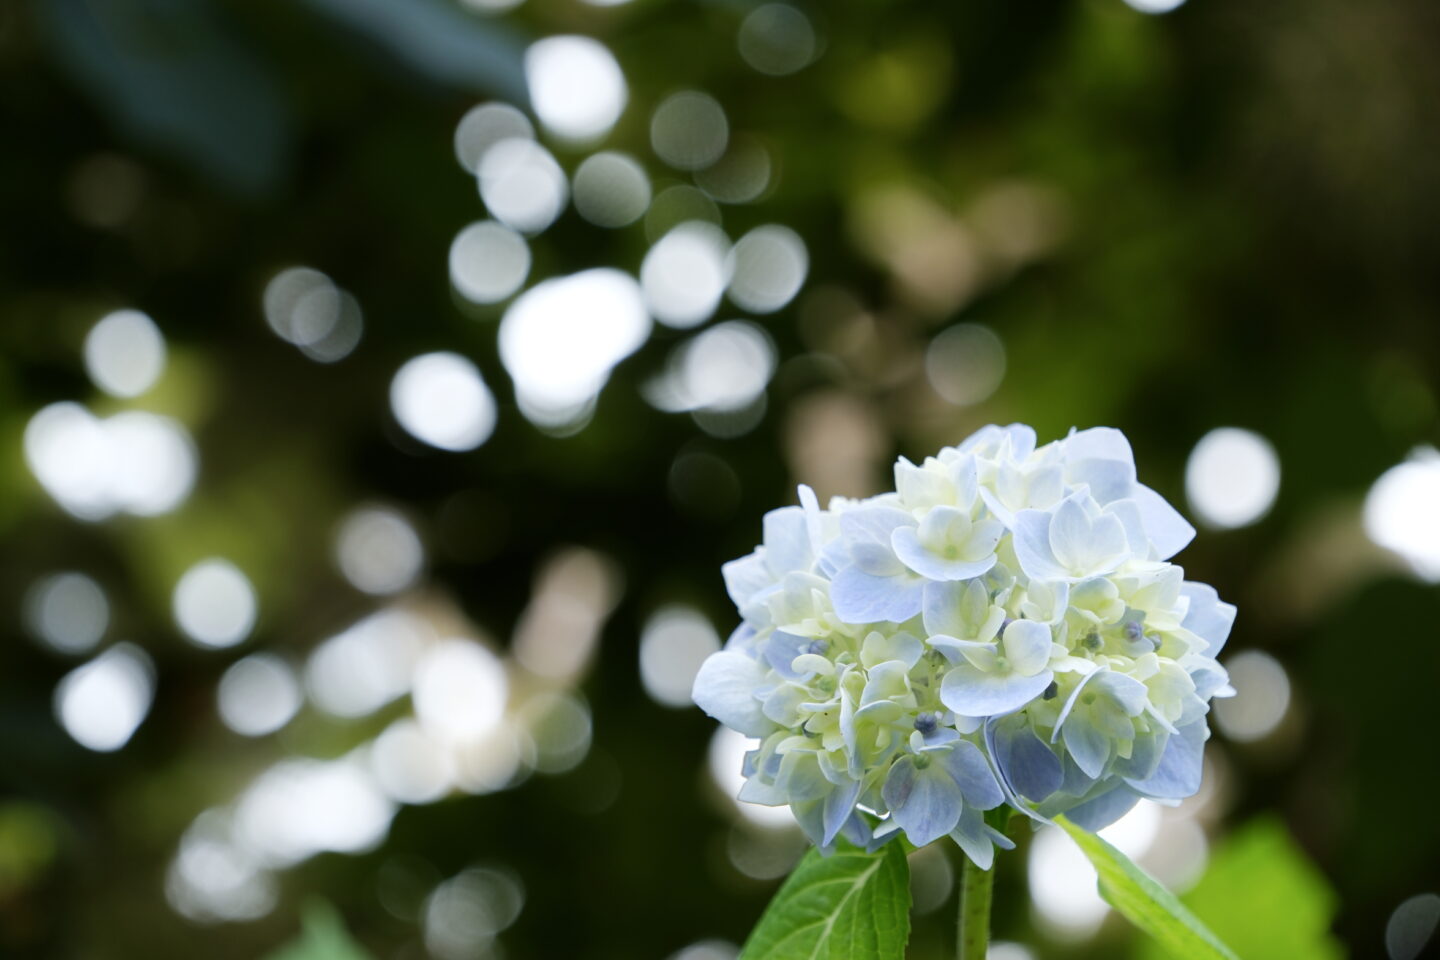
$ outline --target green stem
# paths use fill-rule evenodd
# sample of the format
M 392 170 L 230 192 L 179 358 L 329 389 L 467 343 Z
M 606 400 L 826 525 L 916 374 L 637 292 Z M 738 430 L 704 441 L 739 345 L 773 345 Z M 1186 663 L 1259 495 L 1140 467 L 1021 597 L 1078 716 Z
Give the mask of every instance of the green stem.
M 981 870 L 966 856 L 963 860 L 961 897 L 957 935 L 957 960 L 985 960 L 990 936 L 990 919 L 993 889 L 994 865 L 991 870 Z

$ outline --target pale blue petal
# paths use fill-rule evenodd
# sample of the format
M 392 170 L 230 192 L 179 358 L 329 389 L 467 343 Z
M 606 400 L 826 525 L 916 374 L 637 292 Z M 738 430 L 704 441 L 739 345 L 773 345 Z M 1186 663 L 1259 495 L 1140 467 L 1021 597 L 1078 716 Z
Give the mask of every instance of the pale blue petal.
M 785 792 L 793 804 L 823 800 L 833 789 L 833 785 L 824 775 L 816 754 L 806 751 L 793 751 L 784 755 L 775 781 L 776 786 Z
M 1067 462 L 1090 458 L 1102 458 L 1122 461 L 1133 465 L 1134 461 L 1132 449 L 1127 439 L 1120 430 L 1109 427 L 1095 427 L 1080 431 L 1074 432 L 1063 441 Z
M 966 804 L 982 810 L 990 809 L 1004 802 L 1004 795 L 984 754 L 975 744 L 963 740 L 955 743 L 951 749 L 944 754 L 942 761 L 952 778 L 959 784 Z
M 1113 823 L 1134 807 L 1140 798 L 1125 787 L 1116 787 L 1064 812 L 1067 819 L 1087 830 L 1095 832 Z
M 1137 484 L 1133 496 L 1139 508 L 1152 549 L 1154 559 L 1167 560 L 1184 548 L 1195 537 L 1195 530 L 1180 513 L 1152 489 L 1142 484 Z
M 757 551 L 749 555 L 723 564 L 721 568 L 722 575 L 728 594 L 738 609 L 743 610 L 755 595 L 765 589 L 774 585 L 776 579 L 771 575 L 761 551 Z
M 1190 676 L 1196 687 L 1195 695 L 1203 701 L 1209 701 L 1212 697 L 1227 696 L 1225 692 L 1229 686 L 1229 680 L 1227 671 L 1217 663 L 1206 663 L 1190 671 Z
M 992 752 L 998 766 L 1006 781 L 1017 794 L 1037 802 L 1042 801 L 1058 790 L 1064 780 L 1060 759 L 1025 724 L 1012 722 L 995 726 L 992 737 Z
M 1137 502 L 1132 498 L 1114 500 L 1106 506 L 1105 512 L 1117 518 L 1121 522 L 1130 554 L 1137 559 L 1144 560 L 1150 558 L 1151 548 Z
M 959 506 L 968 510 L 977 498 L 979 485 L 977 468 L 974 458 L 968 454 L 961 453 L 948 464 L 956 490 L 955 501 Z
M 1019 709 L 1043 693 L 1053 678 L 1053 672 L 1046 670 L 1029 678 L 1012 672 L 984 672 L 966 663 L 954 668 L 945 676 L 941 689 L 941 699 L 945 706 L 959 714 L 971 717 L 989 717 L 1008 713 Z
M 1154 775 L 1156 771 L 1169 735 L 1162 731 L 1136 736 L 1131 744 L 1131 754 L 1129 758 L 1116 757 L 1112 765 L 1112 772 L 1127 779 L 1144 780 Z
M 1140 681 L 1127 675 L 1112 671 L 1097 671 L 1096 678 L 1092 688 L 1101 691 L 1123 710 L 1127 717 L 1137 717 L 1143 710 L 1148 700 L 1148 688 Z
M 1058 716 L 1050 742 L 1054 743 L 1059 739 L 1063 727 L 1067 721 L 1082 692 L 1092 679 L 1107 671 L 1107 667 L 1101 667 L 1094 671 L 1083 676 L 1067 698 Z
M 767 806 L 782 806 L 788 803 L 789 799 L 785 793 L 773 784 L 764 782 L 757 778 L 751 777 L 744 782 L 737 796 L 740 801 Z
M 1015 423 L 1002 428 L 1010 447 L 1010 455 L 1015 462 L 1023 462 L 1033 453 L 1036 447 L 1036 434 L 1033 428 L 1025 424 Z
M 1062 758 L 1063 780 L 1051 802 L 1058 812 L 1074 801 L 1059 801 L 1061 794 L 1073 798 L 1083 798 L 1093 793 L 1097 782 L 1095 778 L 1088 775 L 1080 768 L 1068 751 Z
M 1077 715 L 1072 717 L 1062 730 L 1062 738 L 1068 752 L 1082 771 L 1089 777 L 1099 778 L 1111 753 L 1111 742 L 1103 733 L 1095 728 L 1084 715 Z
M 962 614 L 962 605 L 970 584 L 951 581 L 926 583 L 923 589 L 923 621 L 927 634 L 941 634 L 951 636 L 964 636 L 970 628 Z
M 790 809 L 800 827 L 810 841 L 820 848 L 822 855 L 827 852 L 824 842 L 824 821 L 823 798 L 809 801 L 790 803 Z
M 888 635 L 873 631 L 864 641 L 861 648 L 861 661 L 868 669 L 886 661 L 901 661 L 907 669 L 913 668 L 925 652 L 924 642 L 906 631 Z
M 1070 570 L 1078 567 L 1094 550 L 1094 523 L 1082 502 L 1085 495 L 1081 493 L 1066 498 L 1052 511 L 1049 528 L 1049 544 L 1051 552 L 1059 564 Z
M 692 700 L 706 713 L 726 726 L 748 736 L 763 738 L 775 729 L 775 724 L 765 716 L 756 692 L 765 680 L 765 667 L 743 654 L 732 651 L 720 651 L 709 656 L 701 666 L 692 689 Z
M 1026 509 L 1015 513 L 1013 531 L 1013 545 L 1022 570 L 1029 578 L 1037 580 L 1051 580 L 1074 579 L 1065 568 L 1060 565 L 1051 547 L 1050 540 L 1051 513 L 1044 511 Z
M 923 846 L 949 833 L 958 823 L 963 807 L 963 798 L 959 787 L 944 768 L 934 763 L 922 770 L 916 767 L 913 758 L 906 756 L 896 761 L 886 778 L 882 795 L 892 817 L 901 827 L 910 841 L 917 846 Z
M 893 507 L 871 506 L 846 510 L 839 515 L 840 534 L 849 547 L 855 563 L 868 573 L 880 576 L 898 573 L 902 568 L 891 547 L 891 535 L 897 527 L 915 525 L 915 520 L 909 513 Z
M 1070 459 L 1066 465 L 1067 478 L 1073 483 L 1085 483 L 1097 503 L 1103 505 L 1131 496 L 1136 480 L 1135 468 L 1132 462 L 1124 460 L 1090 457 L 1078 460 Z
M 819 505 L 817 496 L 811 487 L 805 484 L 800 484 L 797 489 L 798 497 L 805 517 L 806 527 L 812 557 L 819 557 L 824 547 L 824 539 L 822 529 L 821 509 Z
M 725 642 L 723 649 L 749 654 L 753 652 L 755 646 L 754 639 L 757 634 L 756 630 L 748 624 L 742 622 L 734 629 Z
M 980 576 L 992 568 L 998 559 L 993 553 L 983 559 L 971 561 L 943 558 L 927 550 L 920 542 L 916 527 L 900 527 L 893 531 L 891 545 L 894 553 L 905 566 L 916 573 L 935 581 L 960 581 Z
M 849 819 L 854 808 L 860 791 L 860 781 L 851 781 L 835 788 L 825 797 L 823 805 L 823 845 L 830 845 Z
M 1046 625 L 1033 620 L 1013 620 L 1004 632 L 1002 638 L 1005 653 L 1014 671 L 1022 676 L 1034 676 L 1043 671 L 1050 658 L 1052 641 L 1050 628 Z
M 810 676 L 811 672 L 801 672 L 793 669 L 792 662 L 806 650 L 812 642 L 810 639 L 793 635 L 776 629 L 760 647 L 765 660 L 780 676 L 788 680 L 794 680 Z
M 1159 799 L 1181 799 L 1191 796 L 1199 789 L 1202 773 L 1203 747 L 1208 734 L 1204 721 L 1198 721 L 1180 729 L 1179 734 L 1169 737 L 1155 774 L 1143 780 L 1126 780 L 1132 788 L 1143 795 Z
M 1207 584 L 1188 581 L 1181 586 L 1181 595 L 1189 599 L 1189 606 L 1182 623 L 1183 627 L 1205 640 L 1208 645 L 1204 652 L 1208 656 L 1214 658 L 1222 650 L 1231 631 L 1236 614 L 1236 606 L 1220 601 L 1216 590 Z
M 998 445 L 1005 434 L 1006 429 L 994 424 L 989 424 L 977 430 L 957 445 L 957 449 L 962 452 L 970 452 L 982 447 L 989 447 L 993 445 Z
M 921 612 L 925 580 L 908 575 L 882 577 L 865 573 L 854 565 L 839 572 L 831 583 L 830 596 L 836 615 L 842 622 L 854 624 L 907 621 Z
M 796 726 L 803 718 L 798 715 L 798 707 L 809 698 L 809 692 L 803 687 L 795 683 L 786 682 L 776 686 L 762 701 L 762 709 L 765 715 L 779 726 L 786 727 Z
M 1003 849 L 1013 849 L 1015 844 L 1002 834 L 985 824 L 983 817 L 979 810 L 967 806 L 955 828 L 950 834 L 951 839 L 959 846 L 967 857 L 983 870 L 991 869 L 994 858 L 994 847 L 998 845 Z
M 1008 529 L 1014 530 L 1015 518 L 1015 513 L 1009 509 L 996 493 L 987 487 L 981 487 L 979 492 L 982 499 L 991 515 L 997 519 Z
M 790 571 L 809 571 L 813 558 L 805 513 L 802 508 L 792 506 L 771 510 L 765 515 L 763 523 L 766 563 L 773 575 L 777 578 Z
M 833 577 L 838 571 L 851 564 L 851 553 L 849 547 L 842 538 L 837 538 L 831 542 L 826 544 L 817 561 L 816 568 L 817 572 L 828 579 Z

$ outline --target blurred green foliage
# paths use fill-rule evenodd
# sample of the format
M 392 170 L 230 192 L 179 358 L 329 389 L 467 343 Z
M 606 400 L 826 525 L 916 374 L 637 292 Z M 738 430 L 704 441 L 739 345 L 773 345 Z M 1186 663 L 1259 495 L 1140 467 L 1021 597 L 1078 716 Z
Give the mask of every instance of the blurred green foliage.
M 1202 880 L 1182 898 L 1189 907 L 1208 919 L 1214 931 L 1242 957 L 1302 957 L 1326 960 L 1345 956 L 1345 951 L 1329 932 L 1336 907 L 1336 896 L 1326 880 L 1296 845 L 1283 824 L 1270 816 L 1245 823 L 1216 847 Z M 1167 954 L 1149 944 L 1138 953 L 1147 960 L 1162 960 Z

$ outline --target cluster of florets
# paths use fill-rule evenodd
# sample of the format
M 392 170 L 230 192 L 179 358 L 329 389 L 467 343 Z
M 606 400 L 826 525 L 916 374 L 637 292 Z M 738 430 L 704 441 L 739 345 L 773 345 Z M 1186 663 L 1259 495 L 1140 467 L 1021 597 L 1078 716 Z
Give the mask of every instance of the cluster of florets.
M 1114 428 L 1090 428 L 1039 448 L 1029 426 L 989 427 L 918 465 L 902 458 L 895 467 L 896 491 L 860 501 L 837 498 L 822 510 L 811 490 L 800 487 L 800 504 L 766 514 L 763 547 L 723 568 L 725 583 L 744 621 L 697 675 L 693 700 L 713 718 L 760 743 L 746 755 L 742 801 L 789 806 L 813 842 L 829 847 L 838 835 L 870 847 L 901 833 L 918 847 L 949 835 L 983 868 L 1008 840 L 985 822 L 983 811 L 1006 804 L 1035 817 L 1060 814 L 1093 830 L 1115 820 L 1143 797 L 1174 802 L 1198 790 L 1209 699 L 1233 692 L 1215 657 L 1228 635 L 1236 610 L 1167 561 L 1193 538 L 1194 530 L 1160 495 L 1137 481 L 1129 442 Z

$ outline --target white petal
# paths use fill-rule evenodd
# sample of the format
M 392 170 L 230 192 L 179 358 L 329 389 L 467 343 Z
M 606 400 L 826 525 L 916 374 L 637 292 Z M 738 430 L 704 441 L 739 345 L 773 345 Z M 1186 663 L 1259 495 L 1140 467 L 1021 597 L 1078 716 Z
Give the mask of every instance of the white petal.
M 1048 626 L 1033 620 L 1015 620 L 1005 629 L 1002 639 L 1006 655 L 1014 671 L 1025 677 L 1034 676 L 1045 668 L 1050 658 L 1051 646 L 1051 632 Z
M 706 713 L 726 726 L 748 736 L 763 737 L 775 730 L 775 724 L 765 716 L 761 702 L 757 699 L 756 692 L 765 679 L 765 667 L 744 654 L 732 651 L 720 651 L 709 656 L 701 666 L 692 688 L 692 699 Z

